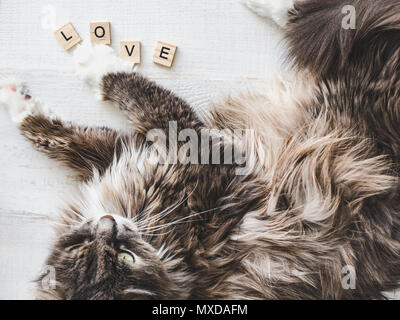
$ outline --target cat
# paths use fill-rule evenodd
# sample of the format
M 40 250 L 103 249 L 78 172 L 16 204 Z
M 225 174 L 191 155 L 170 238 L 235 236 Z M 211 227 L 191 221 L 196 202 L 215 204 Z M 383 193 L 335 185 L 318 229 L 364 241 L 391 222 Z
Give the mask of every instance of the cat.
M 392 0 L 365 1 L 361 0 L 247 0 L 246 4 L 259 14 L 273 20 L 284 31 L 295 76 L 273 81 L 266 92 L 227 98 L 225 102 L 214 106 L 206 117 L 202 118 L 181 98 L 132 71 L 105 46 L 79 46 L 74 53 L 80 76 L 94 88 L 97 96 L 116 105 L 126 116 L 132 126 L 132 133 L 122 133 L 111 129 L 79 126 L 51 117 L 21 83 L 4 79 L 0 85 L 0 99 L 25 137 L 41 152 L 73 169 L 82 182 L 80 189 L 62 212 L 56 229 L 57 241 L 52 248 L 46 263 L 55 269 L 55 286 L 43 287 L 44 274 L 37 279 L 37 299 L 383 299 L 386 291 L 398 288 L 400 277 L 400 202 L 399 191 L 400 113 L 397 106 L 400 96 L 400 2 Z M 178 161 L 161 163 L 165 151 L 174 147 L 189 151 L 202 151 L 207 147 L 219 152 L 215 158 L 206 153 L 209 164 L 179 161 L 188 154 L 183 151 Z M 174 142 L 173 137 L 186 128 L 200 136 L 202 129 L 216 129 L 200 146 L 191 139 Z M 354 6 L 356 14 L 356 29 L 342 29 L 342 8 L 346 5 Z M 224 163 L 225 156 L 233 147 L 246 156 L 246 163 Z M 154 129 L 164 132 L 164 138 L 150 140 L 148 133 Z M 235 134 L 236 130 L 250 131 L 248 135 Z

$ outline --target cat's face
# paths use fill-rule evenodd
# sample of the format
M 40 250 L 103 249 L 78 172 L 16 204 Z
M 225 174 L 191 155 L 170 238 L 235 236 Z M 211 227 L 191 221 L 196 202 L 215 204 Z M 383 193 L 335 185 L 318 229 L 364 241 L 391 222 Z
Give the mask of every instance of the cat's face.
M 174 286 L 154 248 L 143 240 L 131 221 L 118 216 L 107 215 L 100 218 L 88 221 L 62 234 L 52 251 L 46 264 L 55 268 L 56 287 L 50 294 L 56 298 L 69 299 L 161 299 L 174 297 Z M 39 287 L 43 276 L 39 280 Z

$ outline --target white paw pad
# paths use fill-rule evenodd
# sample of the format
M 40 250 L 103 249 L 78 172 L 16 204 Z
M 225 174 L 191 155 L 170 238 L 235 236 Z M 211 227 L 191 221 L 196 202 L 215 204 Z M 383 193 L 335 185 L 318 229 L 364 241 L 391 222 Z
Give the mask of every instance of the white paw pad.
M 284 27 L 288 20 L 288 11 L 294 7 L 294 0 L 242 0 L 249 8 L 259 15 L 273 20 L 277 24 L 282 27 Z
M 76 48 L 73 55 L 76 68 L 77 75 L 91 86 L 97 89 L 103 76 L 111 72 L 128 72 L 132 71 L 132 63 L 123 60 L 116 56 L 113 50 L 110 46 L 99 44 L 101 45 L 91 45 L 90 43 L 86 42 Z
M 19 123 L 28 115 L 40 113 L 40 106 L 39 102 L 30 95 L 29 91 L 26 86 L 22 83 L 14 80 L 2 80 L 0 83 L 0 105 L 4 106 L 8 112 L 11 118 L 14 122 Z

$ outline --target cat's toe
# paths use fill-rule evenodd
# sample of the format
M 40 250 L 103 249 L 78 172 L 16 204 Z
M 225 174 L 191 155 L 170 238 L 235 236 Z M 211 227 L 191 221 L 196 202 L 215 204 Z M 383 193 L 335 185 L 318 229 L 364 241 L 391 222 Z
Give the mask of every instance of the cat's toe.
M 130 72 L 132 69 L 132 65 L 127 61 L 122 60 L 115 54 L 113 49 L 109 46 L 100 44 L 98 45 L 93 45 L 88 42 L 86 42 L 76 48 L 73 55 L 77 74 L 79 78 L 83 80 L 96 90 L 97 90 L 104 75 L 114 72 Z
M 40 105 L 38 101 L 32 97 L 28 89 L 24 83 L 12 78 L 2 78 L 0 81 L 0 103 L 8 112 L 13 122 L 20 123 L 27 116 L 32 114 L 36 114 L 40 112 Z
M 273 20 L 277 24 L 282 27 L 286 25 L 288 21 L 288 11 L 294 7 L 294 0 L 241 0 L 244 4 L 257 14 L 263 17 Z

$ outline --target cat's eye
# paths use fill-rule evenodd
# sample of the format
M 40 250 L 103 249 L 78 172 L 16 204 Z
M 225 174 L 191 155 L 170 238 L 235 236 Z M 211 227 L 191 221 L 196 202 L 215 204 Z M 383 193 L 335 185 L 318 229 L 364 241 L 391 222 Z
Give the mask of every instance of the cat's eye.
M 127 263 L 131 264 L 135 263 L 135 259 L 133 255 L 125 251 L 120 251 L 118 254 L 118 258 L 122 260 Z

